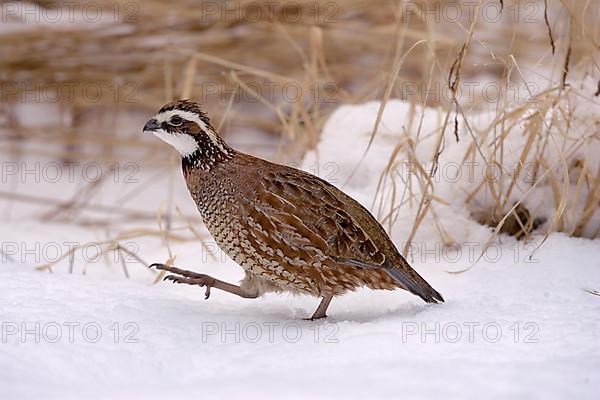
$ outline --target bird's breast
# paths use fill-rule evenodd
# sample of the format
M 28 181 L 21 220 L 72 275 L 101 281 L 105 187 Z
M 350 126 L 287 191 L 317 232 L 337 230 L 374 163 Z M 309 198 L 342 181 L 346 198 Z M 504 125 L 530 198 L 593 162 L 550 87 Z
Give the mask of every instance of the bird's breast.
M 205 225 L 218 246 L 223 252 L 246 270 L 260 275 L 261 271 L 253 256 L 253 248 L 249 239 L 249 232 L 243 221 L 243 213 L 236 198 L 235 188 L 226 179 L 217 183 L 207 179 L 201 187 L 196 188 L 188 186 Z

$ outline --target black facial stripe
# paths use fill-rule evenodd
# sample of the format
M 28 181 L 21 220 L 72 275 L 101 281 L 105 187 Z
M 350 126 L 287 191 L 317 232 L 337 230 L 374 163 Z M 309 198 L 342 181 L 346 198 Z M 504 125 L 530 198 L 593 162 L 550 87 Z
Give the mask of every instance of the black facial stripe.
M 174 132 L 173 127 L 170 126 L 167 121 L 165 121 L 161 123 L 161 129 L 167 132 L 172 133 Z
M 169 121 L 165 121 L 161 123 L 161 128 L 165 131 L 169 133 L 186 133 L 192 136 L 196 136 L 204 132 L 196 122 L 187 120 L 181 117 L 182 122 L 176 126 L 172 125 Z
M 183 133 L 181 127 L 182 129 L 182 125 L 178 126 L 173 126 L 167 121 L 163 122 L 162 121 L 161 127 L 163 130 L 169 133 Z

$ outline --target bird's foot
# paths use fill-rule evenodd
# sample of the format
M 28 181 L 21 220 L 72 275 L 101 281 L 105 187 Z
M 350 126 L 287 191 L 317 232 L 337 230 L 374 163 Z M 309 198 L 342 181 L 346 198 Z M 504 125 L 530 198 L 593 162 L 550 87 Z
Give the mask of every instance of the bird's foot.
M 211 277 L 207 275 L 181 269 L 165 265 L 165 264 L 156 263 L 149 266 L 149 268 L 154 268 L 172 273 L 178 275 L 168 275 L 163 278 L 163 281 L 171 281 L 172 283 L 194 285 L 202 287 L 206 287 L 205 295 L 205 299 L 209 298 L 211 293 L 211 289 L 215 282 L 215 278 Z
M 173 273 L 175 275 L 167 275 L 163 280 L 172 281 L 170 282 L 181 284 L 196 285 L 202 287 L 206 287 L 205 298 L 208 299 L 213 287 L 241 297 L 246 298 L 257 298 L 259 295 L 258 291 L 249 291 L 239 286 L 228 283 L 204 274 L 188 271 L 158 263 L 154 263 L 148 267 Z
M 325 314 L 323 315 L 318 315 L 316 316 L 314 315 L 310 317 L 303 318 L 303 320 L 308 321 L 315 321 L 317 320 L 326 318 L 328 316 Z
M 167 275 L 162 281 L 170 281 L 173 283 L 181 284 L 196 285 L 202 287 L 206 287 L 205 295 L 205 299 L 209 298 L 211 293 L 211 289 L 215 283 L 215 279 L 207 275 L 197 274 L 198 278 L 190 278 L 182 276 L 174 275 Z
M 325 295 L 317 308 L 311 317 L 306 319 L 307 320 L 313 321 L 327 317 L 326 312 L 329 305 L 333 297 L 332 295 Z

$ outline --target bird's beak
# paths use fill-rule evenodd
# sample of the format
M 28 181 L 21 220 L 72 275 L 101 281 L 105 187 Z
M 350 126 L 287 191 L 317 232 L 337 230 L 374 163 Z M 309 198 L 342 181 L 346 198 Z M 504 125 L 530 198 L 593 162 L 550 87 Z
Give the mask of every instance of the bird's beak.
M 157 130 L 161 127 L 156 119 L 150 119 L 145 125 L 143 129 L 144 132 L 148 132 L 146 131 L 152 132 Z

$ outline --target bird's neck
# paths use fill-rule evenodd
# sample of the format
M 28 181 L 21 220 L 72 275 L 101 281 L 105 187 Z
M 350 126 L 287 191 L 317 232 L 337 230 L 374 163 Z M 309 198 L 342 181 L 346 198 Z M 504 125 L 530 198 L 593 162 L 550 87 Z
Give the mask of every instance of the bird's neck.
M 209 139 L 203 135 L 196 139 L 198 146 L 196 150 L 190 154 L 182 157 L 182 167 L 185 172 L 191 171 L 196 169 L 201 170 L 208 171 L 232 159 L 236 152 L 236 151 L 225 143 L 219 136 Z

